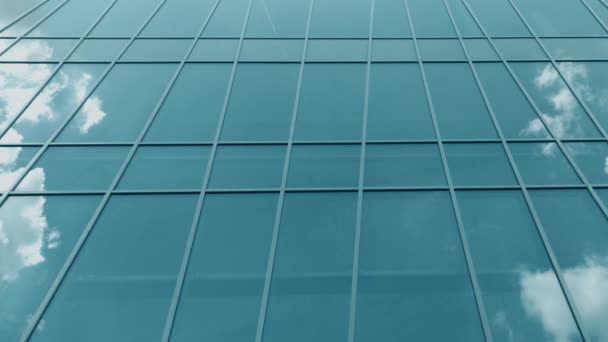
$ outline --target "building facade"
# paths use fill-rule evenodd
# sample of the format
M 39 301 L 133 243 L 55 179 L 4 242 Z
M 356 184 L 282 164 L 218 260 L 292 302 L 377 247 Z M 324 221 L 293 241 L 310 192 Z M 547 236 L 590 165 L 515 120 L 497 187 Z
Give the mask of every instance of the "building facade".
M 608 341 L 608 6 L 606 0 L 2 0 L 0 7 L 0 341 L 253 341 L 257 342 L 512 341 Z

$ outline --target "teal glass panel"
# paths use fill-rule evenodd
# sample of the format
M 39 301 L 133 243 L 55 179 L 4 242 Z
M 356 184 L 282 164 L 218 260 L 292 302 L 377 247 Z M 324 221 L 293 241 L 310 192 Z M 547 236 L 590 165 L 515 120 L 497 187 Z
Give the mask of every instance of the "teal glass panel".
M 277 194 L 206 194 L 205 199 L 197 233 L 173 329 L 171 341 L 209 340 L 234 341 L 253 340 L 255 336 L 271 241 L 277 204 Z
M 314 2 L 310 26 L 309 38 L 367 38 L 369 35 L 369 27 L 371 4 L 371 0 L 318 0 Z
M 10 38 L 0 38 L 0 51 L 4 52 L 4 50 L 16 39 Z
M 29 172 L 16 190 L 26 191 L 30 190 L 31 185 L 43 180 L 43 190 L 53 191 L 58 190 L 106 190 L 110 185 L 128 152 L 129 147 L 108 147 L 95 146 L 91 147 L 49 147 Z
M 441 186 L 447 184 L 444 174 L 443 167 L 438 148 L 436 144 L 373 144 L 366 146 L 364 184 L 366 186 Z
M 537 211 L 561 268 L 564 280 L 569 289 L 582 321 L 590 340 L 595 341 L 601 341 L 606 335 L 606 327 L 605 323 L 608 316 L 608 307 L 605 300 L 605 291 L 608 287 L 606 255 L 608 255 L 608 235 L 606 218 L 588 192 L 582 189 L 573 189 L 569 190 L 553 190 L 531 191 L 531 196 Z M 554 300 L 553 292 L 546 291 L 542 303 L 546 305 Z M 563 336 L 573 332 L 560 326 L 552 326 Z M 543 318 L 554 317 L 551 311 L 543 311 Z
M 160 62 L 171 61 L 178 62 L 185 58 L 186 53 L 193 42 L 192 39 L 138 39 L 133 42 L 121 57 L 120 60 L 130 62 L 138 61 L 151 62 Z
M 360 152 L 360 145 L 296 145 L 292 147 L 292 151 L 288 173 L 287 186 L 296 188 L 303 187 L 353 187 L 358 184 L 359 176 Z
M 531 36 L 526 27 L 520 19 L 518 15 L 513 9 L 507 0 L 466 0 L 467 3 L 473 13 L 481 23 L 482 26 L 490 36 Z
M 423 85 L 419 67 L 415 64 L 402 64 L 380 63 L 371 65 L 367 129 L 367 140 L 434 139 L 435 137 L 431 116 Z
M 600 19 L 603 23 L 607 23 L 608 21 L 608 6 L 606 6 L 604 1 L 602 0 L 587 0 L 585 1 L 594 12 Z
M 249 62 L 297 62 L 301 61 L 304 42 L 303 40 L 287 39 L 244 39 L 239 58 L 240 61 Z
M 466 58 L 458 39 L 419 39 L 417 41 L 420 52 L 421 58 L 424 61 L 466 61 Z
M 294 102 L 299 72 L 299 64 L 242 64 L 238 65 L 221 134 L 221 140 L 244 141 L 284 141 L 288 139 L 294 108 Z
M 236 57 L 236 53 L 239 43 L 239 39 L 199 39 L 197 42 L 188 59 L 190 61 L 223 61 L 230 62 L 234 61 Z
M 395 38 L 412 37 L 403 0 L 386 0 L 374 2 L 374 18 L 372 32 L 373 37 L 384 38 Z
M 566 143 L 564 144 L 570 155 L 586 177 L 591 183 L 598 184 L 608 184 L 608 145 L 604 142 L 583 142 L 579 143 Z
M 24 34 L 38 22 L 51 12 L 51 11 L 63 1 L 60 0 L 51 0 L 46 2 L 30 13 L 9 27 L 5 28 L 4 25 L 8 24 L 8 20 L 4 21 L 5 24 L 0 25 L 0 28 L 4 30 L 0 32 L 0 36 L 19 36 Z M 21 14 L 27 10 L 23 5 L 28 5 L 30 9 L 35 3 L 27 1 L 6 1 L 3 5 L 3 10 L 1 15 L 0 13 L 0 18 L 6 15 L 15 15 L 15 17 Z M 15 6 L 22 8 L 22 12 L 18 13 L 14 12 L 13 8 L 17 9 Z M 37 4 L 40 1 L 36 1 Z
M 246 37 L 261 37 L 266 38 L 270 37 L 291 38 L 303 38 L 305 35 L 307 21 L 308 17 L 310 0 L 294 0 L 290 1 L 276 0 L 254 0 L 253 3 L 245 34 Z
M 507 139 L 526 138 L 550 138 L 549 134 L 532 106 L 505 66 L 500 63 L 476 63 L 474 66 L 491 107 L 503 133 Z
M 597 188 L 593 190 L 597 191 L 596 192 L 601 201 L 603 202 L 604 206 L 608 206 L 608 189 L 602 188 Z
M 431 191 L 417 192 L 368 192 L 364 194 L 362 219 L 355 336 L 358 341 L 462 341 L 483 341 L 483 335 L 452 207 L 448 193 Z
M 83 35 L 90 29 L 110 3 L 108 0 L 73 0 L 68 2 L 52 15 L 41 23 L 36 29 L 29 33 L 28 36 L 46 36 L 75 37 L 79 37 Z
M 322 341 L 345 341 L 347 337 L 356 213 L 356 193 L 287 193 L 285 197 L 277 249 L 272 278 L 268 308 L 264 330 L 264 341 L 269 342 L 291 341 L 295 342 Z M 306 328 L 302 328 L 305 321 Z
M 376 39 L 372 41 L 372 48 L 371 61 L 391 61 L 395 62 L 402 61 L 417 61 L 415 46 L 412 40 L 408 39 L 382 39 L 380 40 Z
M 515 185 L 517 182 L 506 154 L 502 145 L 497 143 L 470 143 L 462 144 L 445 144 L 445 151 L 450 171 L 453 181 L 456 186 L 475 186 L 498 185 Z
M 281 184 L 286 147 L 284 146 L 251 146 L 237 145 L 235 146 L 220 146 L 217 150 L 210 179 L 209 188 L 227 188 L 231 189 L 252 188 L 279 188 Z
M 9 191 L 11 186 L 15 183 L 20 176 L 26 171 L 26 167 L 37 152 L 39 148 L 31 147 L 0 147 L 0 191 Z M 29 182 L 21 184 L 30 191 L 40 191 L 45 188 L 44 179 L 44 174 L 39 171 L 41 170 L 32 170 L 29 174 L 37 174 L 37 177 L 31 177 Z
M 213 0 L 194 1 L 192 0 L 168 0 L 161 8 L 158 12 L 146 26 L 140 36 L 147 37 L 192 37 L 196 35 L 205 20 L 209 14 L 214 4 Z
M 484 303 L 493 341 L 582 341 L 566 300 L 523 197 L 519 191 L 462 191 L 457 193 L 461 212 Z M 547 319 L 548 311 L 542 310 L 550 305 L 550 315 L 559 318 L 559 329 Z M 569 332 L 564 335 L 562 330 Z
M 225 0 L 220 2 L 204 30 L 202 34 L 203 37 L 215 37 L 236 38 L 240 37 L 243 28 L 249 0 Z
M 501 38 L 492 40 L 501 55 L 504 59 L 513 61 L 522 60 L 547 60 L 548 58 L 545 54 L 542 49 L 534 39 L 520 38 Z
M 471 139 L 496 138 L 497 136 L 487 109 L 469 66 L 464 63 L 428 63 L 424 67 L 441 134 L 444 139 Z
M 32 341 L 79 341 L 160 340 L 180 266 L 196 202 L 197 195 L 128 195 L 111 197 L 85 244 L 41 320 L 45 328 L 36 328 Z
M 567 0 L 561 1 L 559 6 L 555 6 L 554 2 L 550 0 L 541 0 L 529 1 L 513 0 L 516 5 L 534 32 L 539 36 L 581 35 L 603 35 L 606 33 L 602 27 L 585 7 L 581 1 L 577 0 Z
M 540 111 L 548 126 L 548 128 L 555 137 L 563 139 L 570 138 L 589 138 L 598 137 L 599 133 L 581 106 L 551 64 L 547 63 L 511 63 L 511 67 L 527 92 Z
M 474 19 L 460 0 L 448 0 L 447 5 L 454 19 L 456 27 L 457 27 L 462 37 L 482 37 L 483 35 L 477 24 Z
M 593 59 L 602 60 L 608 59 L 608 38 L 550 38 L 542 39 L 542 43 L 546 48 L 551 56 L 556 59 L 562 59 L 569 60 L 574 59 L 595 60 Z
M 58 137 L 58 141 L 80 141 L 84 142 L 113 141 L 127 142 L 134 141 L 151 115 L 176 68 L 174 64 L 119 64 L 114 67 L 103 81 L 85 102 Z
M 500 59 L 487 39 L 466 39 L 463 40 L 465 47 L 470 59 L 474 61 L 496 61 Z
M 543 185 L 566 184 L 581 184 L 580 180 L 556 143 L 510 143 L 509 148 L 517 165 L 525 183 L 528 185 Z
M 210 149 L 208 146 L 142 146 L 136 151 L 135 155 L 129 164 L 118 185 L 118 189 L 133 189 L 137 190 L 146 189 L 200 189 L 207 165 Z
M 10 196 L 0 210 L 0 222 L 2 222 L 2 244 L 0 248 L 0 294 L 2 301 L 0 308 L 0 335 L 4 341 L 17 341 L 30 321 L 63 265 L 97 205 L 99 198 L 95 196 Z
M 137 31 L 145 22 L 153 12 L 160 2 L 147 0 L 130 0 L 128 1 L 118 1 L 99 23 L 91 33 L 89 37 L 113 37 L 115 38 L 122 37 L 131 38 Z
M 212 141 L 216 133 L 218 121 L 222 110 L 232 66 L 228 64 L 186 64 L 181 72 L 153 122 L 144 139 L 146 141 L 161 141 L 165 142 L 180 141 Z
M 362 132 L 362 125 L 364 106 L 365 84 L 365 74 L 366 68 L 365 64 L 322 64 L 309 64 L 305 66 L 297 116 L 295 134 L 295 140 L 353 140 L 360 139 Z
M 416 37 L 420 38 L 439 37 L 447 38 L 457 36 L 452 24 L 448 13 L 442 0 L 408 0 L 408 5 L 410 12 L 410 16 L 412 20 Z
M 68 59 L 70 61 L 91 61 L 110 62 L 117 58 L 120 53 L 128 42 L 126 39 L 85 39 Z
M 37 5 L 42 2 L 38 0 L 24 0 L 20 1 L 3 1 L 2 6 L 3 7 L 2 14 L 0 14 L 0 31 L 3 30 L 7 28 L 8 24 L 12 22 L 31 9 L 38 6 Z M 34 8 L 34 12 L 36 11 Z M 0 36 L 2 35 L 0 32 Z
M 102 64 L 65 64 L 53 77 L 41 92 L 25 110 L 16 122 L 0 141 L 5 142 L 37 142 L 45 142 L 60 126 L 64 121 L 78 109 L 82 102 L 92 89 L 107 66 Z M 79 118 L 75 124 L 78 131 L 86 131 L 96 124 L 105 114 L 102 109 L 103 103 L 98 96 L 91 96 L 82 111 L 85 115 Z M 28 77 L 39 77 L 34 74 L 20 76 L 14 79 L 14 83 L 7 84 L 7 89 L 18 89 L 20 83 L 30 88 Z M 48 73 L 45 78 L 49 76 L 52 69 L 48 67 L 38 68 L 31 66 L 22 71 Z M 9 104 L 18 100 L 19 96 L 14 99 L 9 100 Z M 34 92 L 37 88 L 32 87 L 29 91 Z
M 35 62 L 48 61 L 60 61 L 66 57 L 76 44 L 78 40 L 76 39 L 31 39 L 22 39 L 0 56 L 0 61 L 31 61 Z
M 335 61 L 360 62 L 367 61 L 368 52 L 367 52 L 369 41 L 363 39 L 355 40 L 337 39 L 339 40 L 326 39 L 321 40 L 310 40 L 308 43 L 306 60 L 314 62 Z

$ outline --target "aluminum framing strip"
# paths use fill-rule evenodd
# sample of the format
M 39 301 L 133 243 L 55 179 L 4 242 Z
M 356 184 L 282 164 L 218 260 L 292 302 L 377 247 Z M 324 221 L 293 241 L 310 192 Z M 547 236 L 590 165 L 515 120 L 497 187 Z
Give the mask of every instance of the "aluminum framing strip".
M 95 28 L 113 7 L 117 2 L 119 0 L 110 0 L 110 3 L 100 16 L 96 19 L 91 27 L 85 31 L 85 32 L 76 43 L 62 59 L 55 66 L 53 70 L 48 77 L 36 90 L 30 98 L 20 109 L 13 118 L 11 118 L 4 128 L 0 128 L 0 139 L 2 139 L 6 134 L 44 90 L 51 82 L 52 80 L 74 52 L 75 52 L 85 39 Z M 24 61 L 24 63 L 28 63 L 28 61 Z
M 603 0 L 598 0 L 599 2 L 607 8 L 608 8 L 608 3 L 607 3 Z
M 424 65 L 420 57 L 420 51 L 415 34 L 415 30 L 409 9 L 408 0 L 404 0 L 410 30 L 414 39 L 414 45 L 419 65 L 421 75 L 428 104 L 432 119 L 433 125 L 437 140 L 445 175 L 458 228 L 458 231 L 467 267 L 468 274 L 470 279 L 475 300 L 479 315 L 482 331 L 486 342 L 492 342 L 493 340 L 490 330 L 488 321 L 475 270 L 462 220 L 458 202 L 446 155 L 430 90 L 424 69 Z
M 355 342 L 356 326 L 356 316 L 357 306 L 359 271 L 361 234 L 363 203 L 365 166 L 369 105 L 370 83 L 371 75 L 373 31 L 375 0 L 371 0 L 370 9 L 369 32 L 366 69 L 366 77 L 364 95 L 362 133 L 359 170 L 359 176 L 357 194 L 356 221 L 353 254 L 352 274 L 349 315 L 348 338 L 348 342 Z
M 241 30 L 239 41 L 235 54 L 232 68 L 220 116 L 219 116 L 213 143 L 204 175 L 189 234 L 184 249 L 184 253 L 176 282 L 176 284 L 169 308 L 162 337 L 162 342 L 168 342 L 171 336 L 172 331 L 184 283 L 198 229 L 208 185 L 216 154 L 221 133 L 233 87 L 238 65 L 239 58 L 243 43 L 244 37 L 249 20 L 253 3 L 253 0 L 249 0 Z M 191 51 L 192 51 L 199 37 L 192 42 Z M 203 34 L 204 26 L 199 33 L 199 36 Z M 215 9 L 219 4 L 220 0 L 217 0 Z M 184 64 L 188 57 L 187 55 L 182 64 Z
M 608 209 L 607 207 L 600 198 L 587 178 L 560 139 L 549 126 L 536 106 L 534 104 L 534 108 L 539 118 L 550 133 L 556 140 L 556 143 L 580 179 L 586 186 L 589 192 L 600 209 L 606 218 L 608 219 Z M 595 116 L 582 100 L 578 94 L 574 90 L 553 59 L 551 59 L 552 66 L 580 105 L 582 106 L 588 116 L 592 121 L 596 128 L 601 134 L 604 139 L 608 142 L 608 135 L 606 132 L 597 120 Z M 542 49 L 544 53 L 550 56 L 547 50 L 538 37 L 535 32 L 521 13 L 518 8 L 512 0 L 507 0 L 516 13 Z M 511 71 L 512 77 L 515 77 L 515 73 Z M 519 82 L 516 83 L 523 89 Z M 491 42 L 491 39 L 487 39 Z
M 513 156 L 486 92 L 473 64 L 466 47 L 460 35 L 460 31 L 451 10 L 447 0 L 442 0 L 447 11 L 453 26 L 459 38 L 460 43 L 464 53 L 467 58 L 469 67 L 474 77 L 477 86 L 483 98 L 484 102 L 500 140 L 513 172 L 519 185 L 529 211 L 533 219 L 536 228 L 542 243 L 557 277 L 561 289 L 562 289 L 576 325 L 579 332 L 585 341 L 590 341 L 584 328 L 580 314 L 565 280 L 559 262 L 558 262 L 530 196 L 526 185 Z M 485 35 L 485 31 L 475 17 L 474 20 Z
M 17 22 L 41 6 L 45 3 L 49 1 L 50 0 L 42 0 L 42 1 L 32 7 L 24 12 L 0 29 L 0 33 L 1 33 L 5 30 L 10 27 Z
M 29 322 L 19 341 L 24 342 L 29 340 L 34 332 L 40 320 L 50 304 L 54 296 L 85 242 L 102 210 L 109 197 L 109 191 L 102 199 L 80 236 L 39 306 Z M 110 66 L 104 72 L 96 83 L 83 99 L 80 104 L 61 124 L 53 133 L 24 169 L 24 171 L 11 186 L 10 190 L 14 190 L 21 181 L 49 146 L 49 143 L 55 139 L 76 114 L 109 73 L 116 62 L 126 51 L 135 39 L 165 3 L 168 0 L 161 0 L 154 10 L 150 14 L 124 47 Z M 4 204 L 8 196 L 8 192 L 0 196 L 0 207 Z M 126 168 L 127 158 L 121 167 Z M 118 179 L 113 180 L 117 183 Z
M 585 0 L 580 0 L 580 1 L 587 10 L 595 19 L 602 27 L 607 34 L 608 32 L 608 28 L 601 18 L 597 15 L 593 9 L 589 6 Z
M 309 5 L 305 33 L 299 70 L 298 75 L 290 125 L 287 148 L 286 149 L 279 194 L 277 201 L 277 207 L 274 220 L 271 241 L 265 275 L 264 285 L 261 299 L 255 338 L 255 342 L 262 342 L 266 320 L 272 280 L 280 230 L 280 226 L 285 198 L 286 187 L 294 137 L 301 91 L 306 60 L 313 9 L 315 0 L 310 0 Z
M 30 33 L 43 22 L 51 16 L 68 2 L 71 0 L 65 0 L 55 7 L 47 14 L 39 20 L 36 22 L 28 29 L 25 32 L 18 36 L 10 43 L 4 49 L 0 50 L 0 56 L 2 55 L 8 50 L 18 43 L 24 37 Z

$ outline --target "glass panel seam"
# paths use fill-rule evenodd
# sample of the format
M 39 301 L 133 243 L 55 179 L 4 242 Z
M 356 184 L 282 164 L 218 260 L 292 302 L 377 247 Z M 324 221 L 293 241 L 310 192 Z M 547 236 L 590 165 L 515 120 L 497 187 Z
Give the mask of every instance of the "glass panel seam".
M 593 9 L 587 4 L 586 0 L 580 0 L 580 1 L 584 6 L 587 10 L 602 27 L 604 30 L 605 31 L 608 33 L 608 28 L 601 18 L 597 15 Z M 604 0 L 599 0 L 602 1 Z
M 49 1 L 50 0 L 42 0 L 42 1 L 32 7 L 24 12 L 8 23 L 3 27 L 0 29 L 0 33 L 7 29 L 20 20 L 41 6 L 45 3 Z

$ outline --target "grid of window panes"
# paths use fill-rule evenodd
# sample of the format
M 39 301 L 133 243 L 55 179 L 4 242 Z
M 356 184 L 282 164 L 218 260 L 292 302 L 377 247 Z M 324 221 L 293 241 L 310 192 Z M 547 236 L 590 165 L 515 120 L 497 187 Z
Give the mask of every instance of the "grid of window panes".
M 347 341 L 608 341 L 608 0 L 0 0 L 0 340 L 5 341 Z

